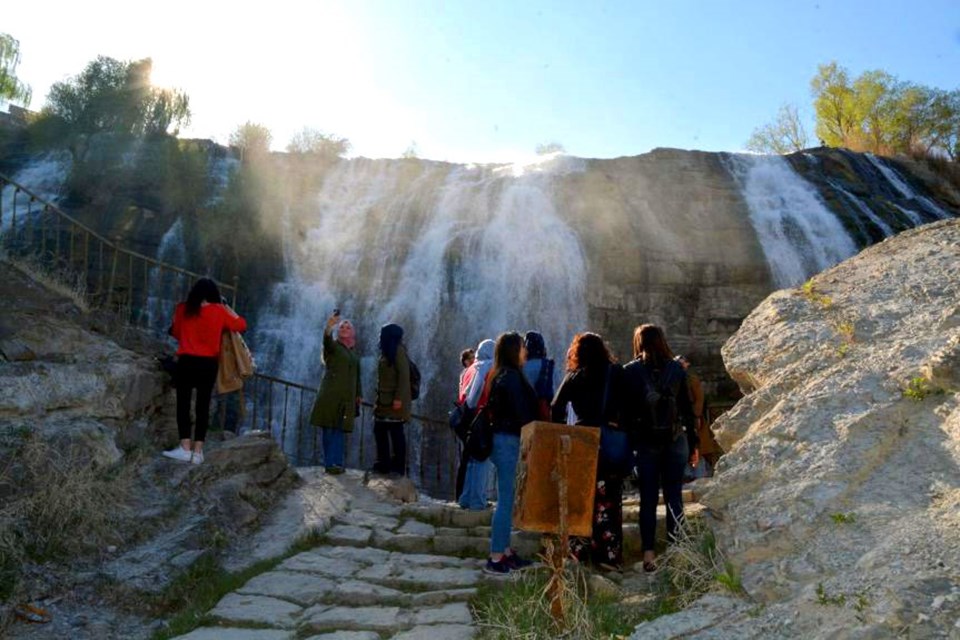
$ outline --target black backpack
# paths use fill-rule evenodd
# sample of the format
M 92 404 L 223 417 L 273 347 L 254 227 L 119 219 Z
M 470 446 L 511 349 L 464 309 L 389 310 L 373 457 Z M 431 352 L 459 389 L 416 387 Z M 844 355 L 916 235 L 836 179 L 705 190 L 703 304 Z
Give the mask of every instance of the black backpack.
M 412 360 L 408 356 L 409 368 L 409 373 L 411 396 L 411 400 L 416 400 L 420 397 L 421 375 L 420 370 Z
M 678 391 L 676 382 L 680 381 L 678 371 L 683 371 L 678 364 L 672 361 L 667 363 L 662 370 L 650 372 L 644 366 L 648 387 L 646 402 L 650 417 L 649 426 L 649 434 L 658 442 L 671 442 L 678 436 L 682 429 L 680 422 L 676 399 Z

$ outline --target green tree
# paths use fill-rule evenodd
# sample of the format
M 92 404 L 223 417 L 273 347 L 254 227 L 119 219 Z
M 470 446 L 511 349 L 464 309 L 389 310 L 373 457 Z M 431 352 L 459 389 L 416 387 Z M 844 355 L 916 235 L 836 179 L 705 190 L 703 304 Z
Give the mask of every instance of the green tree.
M 106 131 L 142 135 L 178 133 L 180 126 L 190 122 L 189 98 L 182 92 L 152 86 L 150 79 L 153 62 L 149 57 L 138 61 L 121 61 L 100 55 L 96 60 L 90 62 L 80 74 L 66 81 L 55 83 L 51 88 L 44 111 L 45 115 L 61 118 L 74 132 L 89 134 Z
M 565 146 L 556 141 L 551 141 L 549 142 L 537 144 L 535 148 L 535 153 L 538 155 L 546 155 L 554 153 L 565 153 L 566 151 Z
M 263 157 L 268 154 L 272 140 L 272 134 L 266 126 L 248 121 L 242 125 L 238 126 L 230 136 L 229 144 L 240 149 L 244 159 L 254 159 Z
M 854 94 L 847 71 L 834 62 L 819 66 L 817 74 L 811 82 L 816 118 L 815 134 L 828 146 L 849 146 L 856 126 Z
M 323 157 L 329 159 L 339 158 L 348 153 L 351 147 L 348 139 L 331 134 L 327 134 L 311 128 L 306 127 L 293 136 L 286 148 L 288 153 L 302 155 L 311 155 Z
M 746 145 L 747 149 L 761 153 L 785 154 L 802 150 L 809 146 L 809 141 L 796 105 L 784 104 L 779 108 L 778 113 L 774 121 L 755 129 Z
M 0 33 L 0 104 L 7 102 L 18 102 L 28 107 L 31 99 L 31 88 L 16 77 L 16 69 L 20 60 L 20 42 L 8 34 Z

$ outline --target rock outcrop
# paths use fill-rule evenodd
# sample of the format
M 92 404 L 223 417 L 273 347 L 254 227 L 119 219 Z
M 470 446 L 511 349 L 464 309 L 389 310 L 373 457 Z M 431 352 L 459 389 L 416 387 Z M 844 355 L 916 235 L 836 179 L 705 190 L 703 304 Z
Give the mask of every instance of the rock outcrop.
M 900 234 L 819 275 L 799 289 L 776 292 L 755 309 L 723 349 L 724 363 L 746 396 L 715 425 L 719 439 L 728 450 L 715 477 L 699 488 L 720 542 L 740 571 L 750 604 L 708 599 L 684 615 L 701 617 L 695 630 L 686 628 L 684 637 L 803 637 L 807 638 L 956 637 L 960 634 L 960 328 L 960 221 L 947 221 Z M 648 630 L 673 637 L 672 615 Z

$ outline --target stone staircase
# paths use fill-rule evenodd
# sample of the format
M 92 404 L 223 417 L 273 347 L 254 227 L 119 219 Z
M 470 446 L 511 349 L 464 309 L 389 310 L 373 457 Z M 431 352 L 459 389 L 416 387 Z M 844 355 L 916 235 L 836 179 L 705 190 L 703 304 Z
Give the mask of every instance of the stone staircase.
M 381 493 L 370 489 L 360 471 L 348 471 L 336 480 L 349 496 L 347 507 L 332 519 L 319 546 L 288 558 L 271 570 L 257 576 L 223 598 L 208 614 L 217 626 L 196 629 L 179 640 L 288 640 L 308 638 L 312 640 L 455 640 L 472 638 L 476 632 L 468 602 L 484 580 L 503 580 L 481 572 L 489 546 L 491 510 L 467 511 L 450 504 L 425 501 L 406 504 L 384 500 Z M 540 549 L 540 534 L 515 532 L 511 544 L 522 556 L 535 557 Z M 639 547 L 635 504 L 625 503 L 625 550 Z M 686 491 L 685 501 L 692 502 L 695 496 Z

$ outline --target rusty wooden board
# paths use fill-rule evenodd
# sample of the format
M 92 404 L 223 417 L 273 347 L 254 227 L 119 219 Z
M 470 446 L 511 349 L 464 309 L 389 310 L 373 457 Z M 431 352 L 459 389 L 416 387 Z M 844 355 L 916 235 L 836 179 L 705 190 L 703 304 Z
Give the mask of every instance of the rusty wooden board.
M 517 494 L 513 516 L 513 525 L 523 530 L 546 533 L 560 533 L 560 479 L 558 469 L 566 466 L 567 517 L 567 534 L 577 536 L 590 536 L 592 532 L 593 509 L 596 484 L 596 470 L 600 436 L 599 428 L 563 425 L 537 421 L 525 425 L 521 432 L 521 445 L 517 476 Z M 570 439 L 567 465 L 557 465 L 561 448 L 561 440 L 565 437 Z

